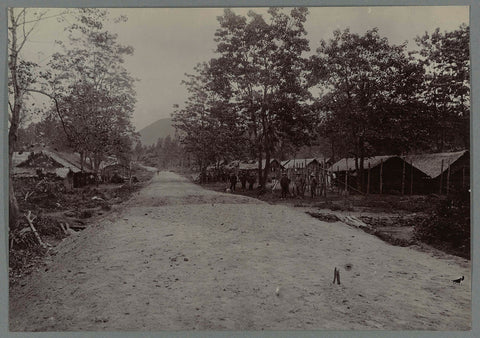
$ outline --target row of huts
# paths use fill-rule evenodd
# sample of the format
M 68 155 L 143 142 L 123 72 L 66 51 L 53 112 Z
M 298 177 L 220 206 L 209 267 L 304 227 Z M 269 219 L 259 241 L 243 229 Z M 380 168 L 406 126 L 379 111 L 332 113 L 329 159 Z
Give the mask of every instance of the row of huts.
M 355 190 L 360 185 L 364 187 L 363 193 L 398 193 L 405 194 L 448 193 L 453 190 L 463 190 L 468 188 L 470 184 L 470 155 L 468 149 L 464 151 L 426 154 L 399 156 L 392 155 L 371 157 L 364 160 L 363 175 L 359 172 L 359 166 L 353 158 L 345 158 L 338 161 L 330 167 L 330 172 L 334 175 L 336 185 L 348 190 Z
M 54 179 L 63 181 L 67 189 L 83 187 L 83 186 L 96 183 L 100 181 L 110 181 L 111 178 L 117 175 L 124 175 L 127 168 L 112 157 L 103 162 L 100 168 L 100 172 L 95 173 L 88 161 L 84 161 L 82 166 L 79 153 L 61 151 L 45 146 L 40 146 L 24 151 L 14 152 L 12 159 L 13 171 L 11 174 L 14 179 L 23 179 L 49 177 Z
M 375 156 L 364 159 L 363 172 L 360 172 L 360 163 L 353 158 L 343 158 L 333 163 L 330 158 L 313 158 L 293 159 L 282 161 L 271 159 L 269 181 L 279 179 L 282 173 L 286 173 L 289 178 L 293 180 L 298 175 L 302 175 L 307 181 L 313 174 L 320 183 L 326 184 L 331 188 L 335 187 L 339 190 L 345 190 L 362 193 L 398 193 L 405 194 L 448 193 L 453 190 L 465 189 L 469 187 L 470 177 L 470 155 L 468 150 L 440 153 L 399 156 L 393 155 Z M 258 168 L 258 162 L 248 162 L 234 161 L 225 166 L 226 171 L 234 172 L 238 175 L 242 173 L 256 175 Z M 266 167 L 264 159 L 261 168 Z M 362 186 L 362 192 L 357 189 Z

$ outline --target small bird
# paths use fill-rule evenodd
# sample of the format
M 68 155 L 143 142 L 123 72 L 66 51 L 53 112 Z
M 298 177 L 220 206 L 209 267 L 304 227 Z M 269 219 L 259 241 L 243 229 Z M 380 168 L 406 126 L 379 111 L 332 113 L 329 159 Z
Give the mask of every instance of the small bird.
M 277 287 L 275 292 L 276 296 L 279 296 L 281 288 L 279 287 Z
M 462 277 L 451 281 L 454 283 L 458 283 L 459 284 L 464 280 L 464 276 L 462 276 Z

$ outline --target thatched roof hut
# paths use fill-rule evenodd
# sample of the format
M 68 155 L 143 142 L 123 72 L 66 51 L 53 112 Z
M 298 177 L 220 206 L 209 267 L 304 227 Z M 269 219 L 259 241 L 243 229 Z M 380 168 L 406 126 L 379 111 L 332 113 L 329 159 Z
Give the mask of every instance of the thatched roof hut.
M 60 152 L 46 148 L 29 152 L 18 153 L 14 153 L 12 160 L 14 167 L 14 175 L 19 176 L 37 176 L 36 170 L 39 169 L 47 173 L 53 173 L 62 178 L 65 178 L 69 172 L 78 173 L 82 171 L 82 167 L 80 163 L 80 157 L 74 153 Z M 91 171 L 87 164 L 84 163 L 83 168 L 83 172 L 89 172 Z

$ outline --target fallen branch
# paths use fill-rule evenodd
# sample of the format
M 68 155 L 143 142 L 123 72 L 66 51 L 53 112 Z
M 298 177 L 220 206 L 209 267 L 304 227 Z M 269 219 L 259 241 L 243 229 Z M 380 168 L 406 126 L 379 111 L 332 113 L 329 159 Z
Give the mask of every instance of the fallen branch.
M 68 235 L 67 227 L 63 224 L 64 223 L 59 222 L 60 227 L 64 234 L 67 235 Z
M 27 199 L 35 192 L 33 191 L 29 191 L 31 192 L 27 192 L 25 195 L 25 196 L 24 200 L 27 201 Z
M 32 214 L 30 210 L 29 209 L 28 214 L 25 214 L 25 216 L 27 220 L 31 230 L 32 230 L 37 240 L 42 247 L 46 249 L 47 247 L 47 246 L 42 240 L 40 236 L 34 226 L 33 223 L 36 217 L 32 216 Z
M 65 224 L 61 222 L 60 221 L 60 226 L 65 235 L 73 235 L 77 234 L 77 231 L 71 228 L 69 224 L 66 222 Z

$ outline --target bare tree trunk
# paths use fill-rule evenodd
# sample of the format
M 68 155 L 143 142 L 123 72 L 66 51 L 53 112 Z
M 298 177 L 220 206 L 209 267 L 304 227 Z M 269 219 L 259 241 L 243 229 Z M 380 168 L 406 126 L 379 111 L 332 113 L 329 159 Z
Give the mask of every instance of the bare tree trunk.
M 262 171 L 262 153 L 259 148 L 257 159 L 258 159 L 258 178 L 259 186 L 264 187 L 264 177 Z
M 83 168 L 84 164 L 85 156 L 83 151 L 79 152 L 80 156 L 80 160 L 81 170 L 83 173 Z
M 17 200 L 14 193 L 13 182 L 11 174 L 10 173 L 9 182 L 9 227 L 14 228 L 18 219 L 19 215 L 19 209 L 18 205 Z
M 18 60 L 17 41 L 17 37 L 16 33 L 17 25 L 15 21 L 13 8 L 9 8 L 9 14 L 12 26 L 11 31 L 11 47 L 8 64 L 10 72 L 13 91 L 13 107 L 10 105 L 11 113 L 10 126 L 8 135 L 9 147 L 8 157 L 9 161 L 9 223 L 12 228 L 15 224 L 19 215 L 19 207 L 15 196 L 12 177 L 13 173 L 13 163 L 12 161 L 17 141 L 21 107 L 22 103 L 22 93 L 18 82 L 17 65 Z
M 262 185 L 265 189 L 267 181 L 269 172 L 270 170 L 270 152 L 267 148 L 265 155 L 266 155 L 265 158 L 266 163 L 265 164 L 263 178 L 264 181 Z
M 365 152 L 365 148 L 363 138 L 362 136 L 360 139 L 359 152 L 360 150 L 359 176 L 358 174 L 359 179 L 359 183 L 358 187 L 359 191 L 364 192 L 364 168 Z
M 331 160 L 332 162 L 330 163 L 335 163 L 335 146 L 333 138 L 334 137 L 330 138 L 331 148 Z

